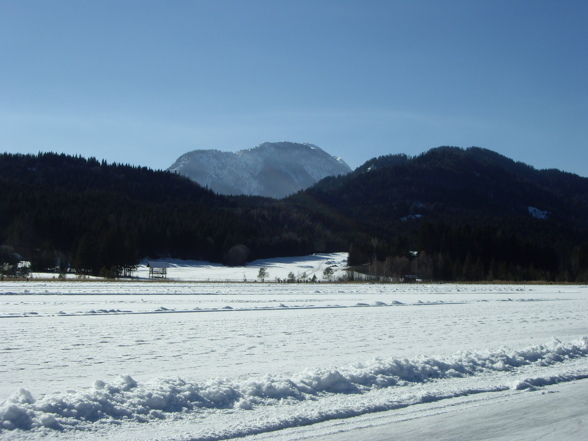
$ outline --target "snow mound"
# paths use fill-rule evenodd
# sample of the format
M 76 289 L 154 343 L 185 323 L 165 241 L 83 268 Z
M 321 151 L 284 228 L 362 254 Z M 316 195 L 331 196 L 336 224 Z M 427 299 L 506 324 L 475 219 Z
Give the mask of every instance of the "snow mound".
M 122 376 L 113 384 L 98 380 L 87 390 L 52 394 L 36 400 L 28 390 L 20 389 L 0 405 L 0 431 L 77 430 L 89 430 L 98 425 L 119 424 L 123 421 L 146 422 L 170 418 L 181 418 L 189 414 L 231 410 L 236 413 L 262 407 L 285 406 L 335 397 L 339 395 L 364 395 L 376 390 L 420 384 L 446 379 L 481 376 L 490 373 L 516 372 L 518 368 L 525 366 L 545 367 L 588 356 L 588 336 L 579 340 L 567 344 L 555 339 L 550 343 L 517 350 L 504 349 L 492 352 L 459 353 L 447 358 L 421 357 L 410 359 L 387 359 L 377 358 L 365 363 L 338 368 L 322 369 L 307 369 L 289 377 L 268 375 L 256 378 L 234 379 L 212 379 L 202 382 L 193 382 L 180 378 L 155 379 L 144 383 L 137 382 L 129 375 Z M 416 403 L 412 396 L 385 404 L 370 404 L 361 399 L 355 400 L 356 405 L 332 409 L 328 412 L 307 415 L 303 418 L 294 416 L 278 421 L 268 420 L 265 427 L 251 428 L 252 432 L 242 429 L 237 435 L 293 426 L 370 412 L 407 406 Z M 430 402 L 450 397 L 496 390 L 523 390 L 588 377 L 587 373 L 579 371 L 575 374 L 529 378 L 517 382 L 512 386 L 493 383 L 486 388 L 438 392 L 430 390 L 418 398 L 416 402 Z

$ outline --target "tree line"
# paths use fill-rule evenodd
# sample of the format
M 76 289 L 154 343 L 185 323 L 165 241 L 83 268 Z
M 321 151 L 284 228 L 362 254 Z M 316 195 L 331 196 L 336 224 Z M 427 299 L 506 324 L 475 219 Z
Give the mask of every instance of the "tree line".
M 415 158 L 398 155 L 373 159 L 349 175 L 324 179 L 313 187 L 283 200 L 247 196 L 224 197 L 173 173 L 53 153 L 33 155 L 0 154 L 0 269 L 21 260 L 32 261 L 32 271 L 75 271 L 80 274 L 115 276 L 127 275 L 142 258 L 172 257 L 242 265 L 254 259 L 306 255 L 314 253 L 349 251 L 349 265 L 367 276 L 394 281 L 411 274 L 427 280 L 465 281 L 470 280 L 519 280 L 588 281 L 588 179 L 555 171 L 540 172 L 487 151 L 443 148 Z M 533 204 L 550 214 L 548 220 L 531 217 L 526 206 Z
M 169 256 L 241 265 L 252 259 L 307 254 L 343 248 L 342 241 L 306 215 L 282 202 L 260 198 L 253 200 L 220 196 L 176 174 L 127 165 L 109 164 L 95 160 L 50 153 L 35 155 L 0 155 L 0 242 L 3 252 L 0 256 L 18 256 L 31 261 L 33 271 L 55 270 L 64 271 L 73 269 L 82 274 L 122 275 L 144 258 Z
M 588 282 L 588 242 L 574 247 L 567 253 L 561 253 L 550 243 L 537 242 L 525 240 L 514 234 L 505 234 L 502 230 L 489 227 L 473 228 L 469 225 L 434 224 L 425 222 L 420 227 L 417 235 L 401 237 L 391 243 L 381 240 L 375 240 L 353 243 L 350 248 L 349 263 L 358 271 L 379 280 L 399 280 L 411 275 L 423 280 L 456 281 L 521 281 Z

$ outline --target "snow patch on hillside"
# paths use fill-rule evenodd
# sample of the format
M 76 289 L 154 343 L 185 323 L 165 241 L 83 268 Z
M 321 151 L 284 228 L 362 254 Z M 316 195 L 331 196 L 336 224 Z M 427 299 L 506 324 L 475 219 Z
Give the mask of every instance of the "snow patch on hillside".
M 539 209 L 535 207 L 529 206 L 528 209 L 529 214 L 533 217 L 537 219 L 543 220 L 547 220 L 548 219 L 550 214 L 548 211 L 544 211 Z

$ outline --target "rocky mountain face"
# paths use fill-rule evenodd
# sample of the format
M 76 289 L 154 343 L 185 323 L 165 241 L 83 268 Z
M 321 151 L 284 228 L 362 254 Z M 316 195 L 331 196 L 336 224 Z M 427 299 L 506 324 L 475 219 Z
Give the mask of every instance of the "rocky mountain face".
M 349 174 L 352 170 L 342 159 L 330 155 L 315 145 L 286 142 L 271 143 L 267 142 L 254 148 L 235 152 L 224 152 L 216 150 L 196 150 L 180 156 L 168 170 L 184 176 L 220 194 L 233 195 L 254 195 L 275 198 L 282 198 L 311 186 L 325 177 Z

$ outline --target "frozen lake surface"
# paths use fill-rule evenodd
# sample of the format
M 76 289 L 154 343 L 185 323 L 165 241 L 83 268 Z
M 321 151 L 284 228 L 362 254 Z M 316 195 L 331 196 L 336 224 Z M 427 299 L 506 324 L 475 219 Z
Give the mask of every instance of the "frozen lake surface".
M 344 432 L 375 429 L 387 418 L 386 433 L 393 434 L 395 420 L 400 434 L 404 423 L 422 412 L 438 415 L 461 407 L 489 408 L 499 402 L 501 410 L 552 391 L 555 384 L 569 391 L 570 403 L 578 402 L 572 393 L 588 381 L 588 286 L 493 285 L 415 285 L 140 282 L 4 282 L 0 284 L 0 439 L 107 439 L 216 440 L 247 436 L 257 439 L 311 439 L 320 433 L 323 439 L 336 439 Z M 585 425 L 572 433 L 586 440 Z M 525 406 L 518 404 L 509 415 Z M 495 420 L 496 431 L 503 424 Z

